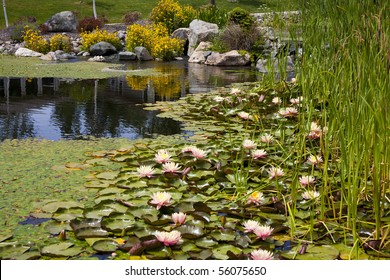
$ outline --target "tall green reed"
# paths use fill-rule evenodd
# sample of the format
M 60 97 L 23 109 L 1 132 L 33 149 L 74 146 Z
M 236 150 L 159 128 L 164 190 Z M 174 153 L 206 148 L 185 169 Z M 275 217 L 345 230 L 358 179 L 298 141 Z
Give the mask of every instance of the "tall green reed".
M 357 245 L 359 240 L 359 228 L 365 225 L 366 221 L 359 221 L 359 206 L 364 202 L 371 204 L 374 212 L 366 214 L 376 222 L 372 238 L 377 239 L 383 238 L 382 225 L 383 208 L 386 192 L 389 188 L 389 173 L 390 155 L 389 147 L 390 101 L 389 97 L 390 89 L 390 18 L 388 1 L 354 0 L 329 0 L 325 1 L 301 1 L 303 17 L 304 54 L 300 68 L 300 79 L 307 110 L 306 115 L 302 117 L 302 121 L 310 122 L 313 108 L 321 108 L 320 122 L 327 125 L 328 129 L 321 142 L 321 152 L 324 159 L 321 215 L 324 219 L 324 211 L 331 210 L 339 222 L 346 219 L 346 226 L 350 231 L 353 243 Z M 338 166 L 332 170 L 328 168 L 330 164 Z

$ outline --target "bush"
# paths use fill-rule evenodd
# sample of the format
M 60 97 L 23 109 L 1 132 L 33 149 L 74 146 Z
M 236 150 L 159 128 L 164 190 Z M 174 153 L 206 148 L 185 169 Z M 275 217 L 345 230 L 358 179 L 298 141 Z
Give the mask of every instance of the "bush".
M 256 42 L 261 39 L 261 32 L 254 26 L 250 27 L 250 29 L 243 29 L 239 24 L 230 23 L 222 33 L 221 35 L 221 39 L 230 50 L 243 50 L 250 51 L 253 47 Z
M 87 51 L 89 51 L 90 47 L 95 44 L 104 41 L 110 43 L 118 50 L 122 48 L 121 42 L 119 38 L 116 35 L 116 33 L 109 33 L 108 31 L 104 30 L 96 29 L 95 31 L 91 32 L 84 32 L 80 34 L 80 35 L 82 39 L 82 44 L 81 49 Z
M 129 12 L 125 14 L 123 18 L 123 22 L 127 25 L 130 25 L 136 23 L 141 17 L 141 13 L 140 13 L 136 11 L 132 12 Z
M 24 39 L 23 40 L 24 33 L 26 28 L 33 30 L 37 30 L 36 19 L 32 17 L 25 16 L 18 19 L 13 25 L 10 29 L 10 35 L 11 39 L 18 42 L 22 42 Z
M 26 47 L 34 51 L 42 53 L 47 53 L 49 49 L 49 44 L 47 40 L 42 36 L 39 33 L 39 31 L 31 29 L 27 26 L 24 31 L 23 39 L 25 43 Z
M 146 48 L 150 53 L 153 57 L 158 58 L 165 60 L 170 60 L 179 55 L 183 53 L 183 42 L 177 38 L 173 38 L 169 37 L 168 29 L 161 23 L 157 24 L 148 25 L 144 26 L 137 24 L 130 25 L 127 29 L 126 46 L 127 50 L 132 51 L 138 46 L 142 46 Z
M 69 37 L 65 35 L 59 34 L 55 34 L 57 35 L 52 36 L 50 40 L 50 49 L 51 51 L 62 50 L 65 52 L 69 53 L 71 50 L 71 41 Z
M 228 13 L 228 21 L 231 23 L 238 24 L 241 28 L 249 30 L 254 24 L 255 20 L 250 14 L 249 12 L 244 9 L 237 7 L 232 10 L 232 11 Z
M 149 18 L 152 22 L 156 24 L 160 23 L 167 27 L 169 33 L 171 33 L 175 30 L 181 27 L 188 27 L 189 23 L 193 20 L 196 13 L 194 9 L 190 6 L 183 7 L 179 5 L 179 3 L 174 0 L 160 0 L 157 5 L 152 11 Z
M 86 17 L 83 19 L 79 21 L 78 26 L 77 28 L 79 32 L 92 32 L 93 30 L 100 29 L 103 25 L 103 24 L 108 22 L 108 20 L 103 16 L 95 19 L 94 17 Z
M 197 19 L 216 24 L 221 28 L 225 27 L 227 23 L 228 19 L 228 14 L 226 10 L 217 8 L 216 6 L 212 5 L 205 5 L 198 9 L 196 13 L 196 17 Z

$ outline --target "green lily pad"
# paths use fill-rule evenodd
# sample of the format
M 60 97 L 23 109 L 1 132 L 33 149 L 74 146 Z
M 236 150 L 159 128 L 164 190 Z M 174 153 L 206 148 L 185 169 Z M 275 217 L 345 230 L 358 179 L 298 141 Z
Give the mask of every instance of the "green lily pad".
M 74 246 L 74 244 L 69 242 L 61 242 L 61 243 L 49 245 L 42 248 L 41 250 L 41 254 L 46 256 L 53 257 L 72 257 L 78 255 L 83 252 L 83 248 L 78 246 Z
M 96 175 L 96 178 L 101 179 L 107 180 L 111 180 L 115 179 L 119 175 L 119 171 L 105 171 L 107 172 L 103 172 Z
M 84 182 L 84 187 L 88 188 L 92 188 L 103 189 L 109 187 L 110 184 L 105 182 L 102 182 L 98 180 L 92 180 L 90 181 L 89 181 L 85 183 Z
M 112 232 L 120 232 L 133 226 L 134 226 L 135 222 L 134 216 L 129 213 L 111 213 L 109 217 L 104 217 L 102 220 L 101 224 L 102 228 Z
M 21 245 L 16 242 L 2 242 L 4 243 L 0 243 L 0 259 L 14 259 L 28 251 L 30 248 L 31 247 Z
M 224 260 L 225 260 L 229 259 L 228 252 L 231 252 L 236 255 L 240 254 L 242 251 L 241 249 L 232 245 L 224 244 L 222 245 L 220 245 L 212 249 L 212 252 L 215 259 Z
M 93 243 L 92 248 L 97 251 L 105 253 L 114 252 L 117 250 L 118 246 L 117 242 L 111 239 L 102 239 Z
M 189 254 L 193 260 L 194 259 L 205 260 L 211 258 L 211 257 L 213 254 L 212 250 L 208 249 L 204 250 L 200 251 L 202 252 L 192 252 L 194 251 L 189 252 Z
M 56 212 L 59 208 L 63 208 L 67 209 L 72 208 L 83 208 L 83 205 L 80 203 L 73 201 L 53 201 L 48 203 L 42 207 L 42 211 L 50 213 L 52 213 Z
M 78 239 L 82 239 L 96 237 L 105 237 L 109 236 L 109 232 L 101 228 L 91 227 L 84 227 L 86 228 L 82 228 L 75 231 L 75 234 Z
M 211 232 L 210 236 L 215 240 L 218 241 L 234 241 L 236 237 L 235 233 L 236 232 L 230 229 L 222 229 L 220 230 L 219 230 Z
M 181 234 L 183 238 L 191 239 L 195 239 L 200 237 L 204 235 L 204 233 L 203 228 L 202 228 L 198 226 L 182 225 L 180 226 L 175 229 L 182 233 Z
M 43 228 L 51 234 L 55 235 L 60 233 L 60 232 L 64 230 L 71 231 L 72 229 L 69 224 L 69 223 L 60 222 L 56 221 L 48 221 L 45 226 L 45 227 Z
M 208 237 L 204 237 L 199 239 L 195 241 L 196 246 L 203 248 L 211 248 L 217 245 L 219 243 L 214 240 Z
M 298 254 L 297 252 L 298 248 L 296 247 L 289 251 L 284 253 L 282 253 L 282 257 L 289 259 L 306 260 L 333 260 L 337 259 L 340 254 L 339 250 L 332 246 L 328 245 L 317 246 L 309 245 L 306 250 L 307 251 L 303 254 Z
M 75 219 L 79 217 L 83 217 L 83 212 L 84 212 L 82 208 L 59 208 L 53 215 L 53 219 L 60 221 L 69 221 Z

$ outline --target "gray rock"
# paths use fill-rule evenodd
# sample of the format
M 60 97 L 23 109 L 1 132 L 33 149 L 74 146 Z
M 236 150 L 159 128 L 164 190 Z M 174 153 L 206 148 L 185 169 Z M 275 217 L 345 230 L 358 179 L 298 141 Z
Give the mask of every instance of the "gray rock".
M 48 31 L 53 32 L 72 32 L 76 30 L 77 26 L 77 22 L 76 17 L 74 13 L 70 11 L 63 11 L 52 16 L 49 20 L 44 23 L 48 27 Z
M 269 73 L 271 72 L 276 73 L 280 73 L 281 71 L 282 70 L 288 72 L 293 72 L 295 69 L 294 63 L 292 58 L 290 57 L 292 56 L 287 56 L 286 61 L 282 63 L 281 63 L 279 58 L 278 57 L 274 57 L 270 59 L 259 59 L 256 64 L 256 69 L 261 73 Z M 280 69 L 283 67 L 285 69 Z
M 15 55 L 15 56 L 28 57 L 39 57 L 43 55 L 42 53 L 36 52 L 27 48 L 20 48 L 16 50 Z
M 195 49 L 195 46 L 204 41 L 208 41 L 219 32 L 218 25 L 200 20 L 194 20 L 190 23 L 188 39 L 189 40 L 188 53 L 187 51 L 188 56 L 191 56 Z
M 59 59 L 55 52 L 50 52 L 46 54 L 39 57 L 40 60 L 51 61 L 55 61 L 59 60 Z
M 104 62 L 107 60 L 102 56 L 95 56 L 93 57 L 88 59 L 88 61 L 93 62 Z
M 206 62 L 207 56 L 211 54 L 208 50 L 212 45 L 212 43 L 210 42 L 201 42 L 195 50 L 191 55 L 188 61 L 190 63 L 197 63 L 202 64 Z
M 116 48 L 110 43 L 102 41 L 103 42 L 99 42 L 91 46 L 89 51 L 92 56 L 105 56 L 113 54 L 117 52 Z
M 119 60 L 131 60 L 129 61 L 137 60 L 137 55 L 133 52 L 129 52 L 125 51 L 123 52 L 119 52 L 118 56 L 119 58 Z
M 181 39 L 179 40 L 187 41 L 189 36 L 190 30 L 189 28 L 179 28 L 172 32 L 171 37 Z
M 207 57 L 207 59 L 205 63 L 206 65 L 221 66 L 244 66 L 250 64 L 250 56 L 247 52 L 243 55 L 241 55 L 237 50 L 233 50 L 225 53 L 212 52 L 212 54 L 211 55 Z
M 148 50 L 144 47 L 140 46 L 137 47 L 136 46 L 134 50 L 136 55 L 138 59 L 138 60 L 143 61 L 153 60 L 153 58 L 150 54 Z

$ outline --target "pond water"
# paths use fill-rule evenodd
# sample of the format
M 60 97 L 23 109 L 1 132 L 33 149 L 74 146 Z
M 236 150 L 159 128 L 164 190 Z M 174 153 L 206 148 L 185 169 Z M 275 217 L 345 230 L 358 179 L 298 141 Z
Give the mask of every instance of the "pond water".
M 98 80 L 80 80 L 56 78 L 41 78 L 37 79 L 21 78 L 0 78 L 0 140 L 8 139 L 41 138 L 50 140 L 73 139 L 81 136 L 108 137 L 122 137 L 132 139 L 152 137 L 157 134 L 167 135 L 183 133 L 180 122 L 156 117 L 158 112 L 143 110 L 142 103 L 154 103 L 158 101 L 172 101 L 186 95 L 207 92 L 217 87 L 225 86 L 233 83 L 250 82 L 260 79 L 259 74 L 251 67 L 242 67 L 236 68 L 208 66 L 189 63 L 185 61 L 174 62 L 137 62 L 125 64 L 126 69 L 152 69 L 151 73 L 157 71 L 162 75 L 140 76 L 127 76 Z

